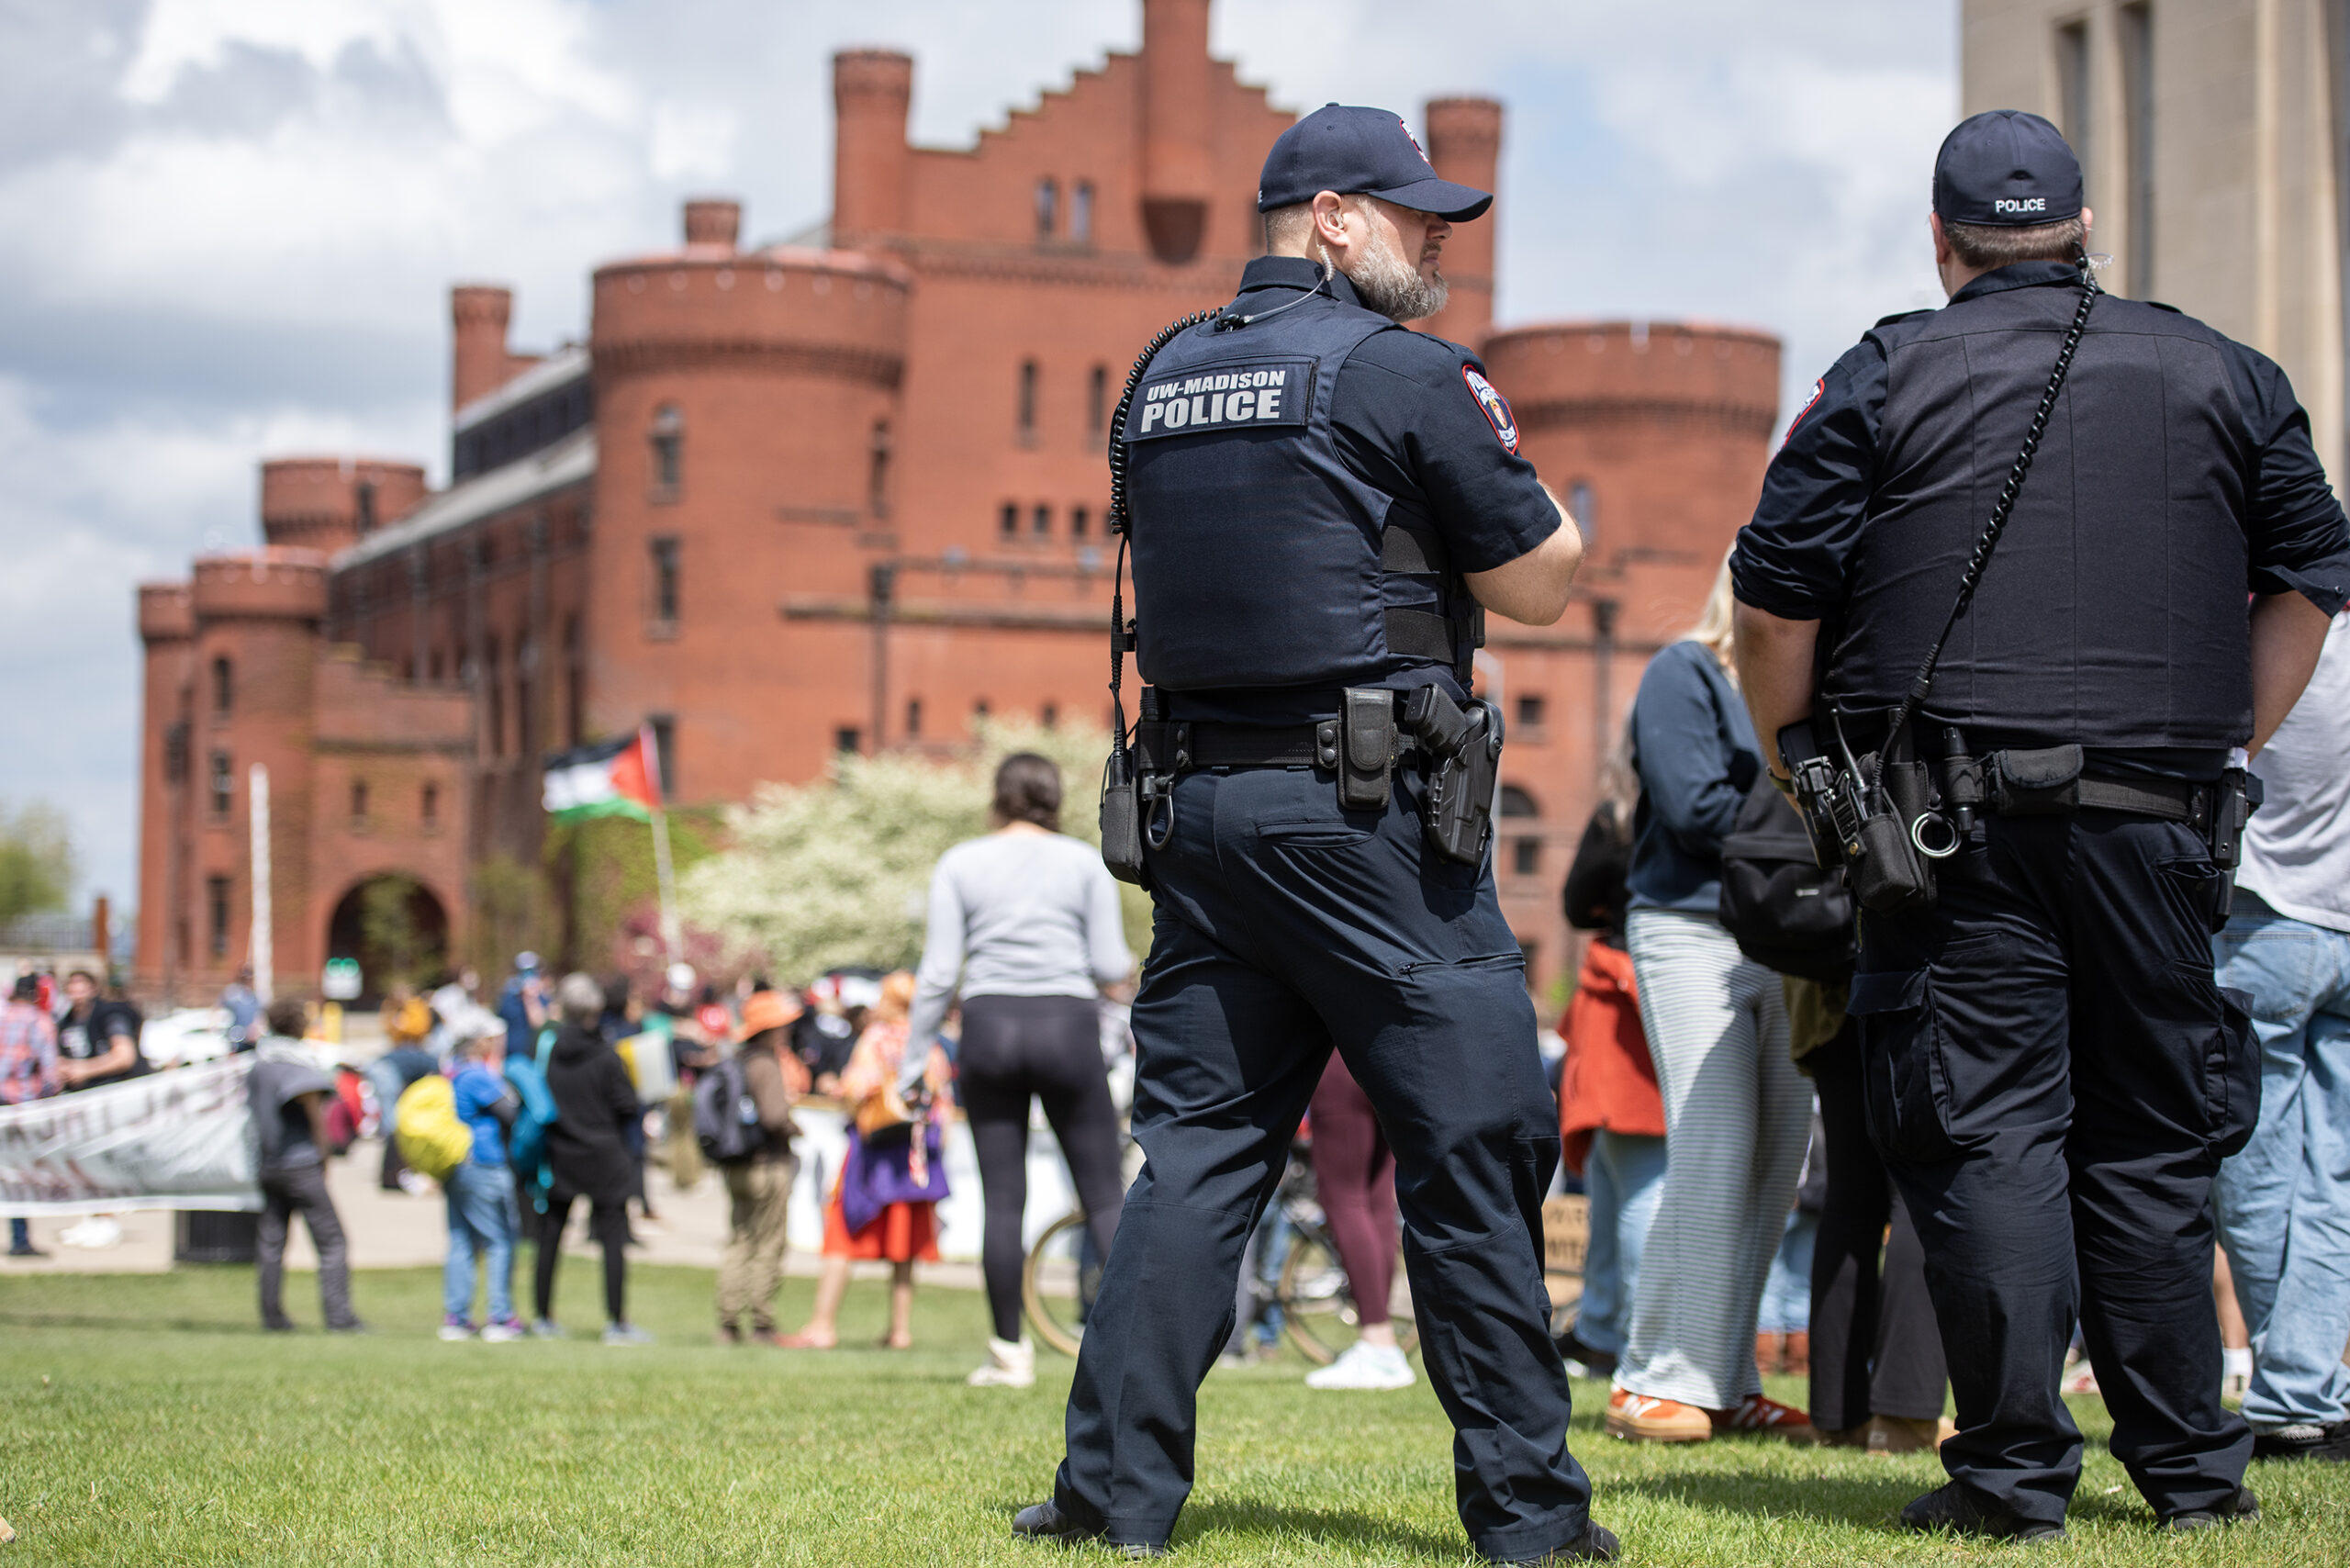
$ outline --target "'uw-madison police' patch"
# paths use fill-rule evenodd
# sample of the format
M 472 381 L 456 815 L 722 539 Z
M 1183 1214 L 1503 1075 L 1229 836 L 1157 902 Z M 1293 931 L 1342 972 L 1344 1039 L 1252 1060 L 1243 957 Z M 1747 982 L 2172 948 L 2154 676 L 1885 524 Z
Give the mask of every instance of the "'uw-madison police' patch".
M 1129 406 L 1122 435 L 1128 442 L 1254 428 L 1304 426 L 1309 420 L 1315 361 L 1308 357 L 1256 360 L 1198 372 L 1177 373 L 1144 382 Z
M 1509 453 L 1516 454 L 1519 448 L 1519 432 L 1512 411 L 1506 400 L 1490 382 L 1474 368 L 1464 364 L 1460 371 L 1466 384 L 1501 442 Z

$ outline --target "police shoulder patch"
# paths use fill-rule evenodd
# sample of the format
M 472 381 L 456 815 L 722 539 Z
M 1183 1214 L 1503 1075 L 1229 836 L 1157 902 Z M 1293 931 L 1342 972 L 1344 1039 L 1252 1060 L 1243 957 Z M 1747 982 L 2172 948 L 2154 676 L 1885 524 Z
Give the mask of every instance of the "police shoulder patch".
M 1519 430 L 1507 401 L 1483 374 L 1474 366 L 1463 364 L 1460 369 L 1465 385 L 1503 446 L 1514 455 L 1519 451 Z

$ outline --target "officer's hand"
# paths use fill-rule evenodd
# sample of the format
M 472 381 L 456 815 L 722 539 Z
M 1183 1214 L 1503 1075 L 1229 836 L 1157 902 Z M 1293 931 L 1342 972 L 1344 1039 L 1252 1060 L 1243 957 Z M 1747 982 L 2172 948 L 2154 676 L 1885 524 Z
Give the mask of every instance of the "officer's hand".
M 1561 527 L 1539 544 L 1516 559 L 1492 570 L 1464 574 L 1472 595 L 1488 610 L 1528 625 L 1547 626 L 1558 622 L 1568 605 L 1572 586 L 1583 556 L 1583 539 L 1574 522 L 1561 514 Z

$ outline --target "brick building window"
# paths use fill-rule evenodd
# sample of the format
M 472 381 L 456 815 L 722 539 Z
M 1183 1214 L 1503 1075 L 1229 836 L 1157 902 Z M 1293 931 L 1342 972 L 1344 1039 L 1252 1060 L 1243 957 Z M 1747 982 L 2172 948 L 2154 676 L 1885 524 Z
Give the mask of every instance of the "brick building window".
M 905 706 L 904 734 L 909 740 L 919 739 L 922 732 L 923 704 L 920 698 L 910 698 Z
M 364 778 L 353 778 L 350 788 L 350 815 L 352 827 L 363 830 L 367 824 L 370 808 L 370 791 L 368 782 Z
M 876 421 L 873 427 L 869 456 L 868 477 L 868 510 L 874 518 L 885 518 L 889 515 L 888 488 L 891 445 L 889 422 L 885 420 Z
M 1511 836 L 1509 843 L 1512 874 L 1521 878 L 1539 875 L 1542 842 L 1538 832 L 1528 831 Z M 1515 786 L 1504 785 L 1501 791 L 1500 814 L 1505 822 L 1516 821 L 1521 828 L 1531 829 L 1540 816 L 1539 805 L 1528 792 Z
M 1090 436 L 1097 439 L 1105 434 L 1108 410 L 1108 373 L 1106 365 L 1097 364 L 1090 370 L 1088 387 L 1088 431 Z
M 677 726 L 673 715 L 656 714 L 647 719 L 657 755 L 658 783 L 664 801 L 674 799 L 677 792 L 679 774 L 677 754 Z
M 990 711 L 989 700 L 984 698 L 976 699 L 973 704 L 973 717 L 975 721 L 983 721 L 989 717 Z
M 420 820 L 422 826 L 429 831 L 439 827 L 439 812 L 440 791 L 437 782 L 428 781 L 421 785 L 420 802 Z
M 1036 237 L 1041 241 L 1054 237 L 1058 225 L 1058 186 L 1054 179 L 1047 177 L 1038 182 L 1035 194 L 1035 211 Z
M 652 499 L 664 502 L 677 500 L 681 485 L 683 422 L 682 411 L 674 404 L 664 404 L 656 410 L 650 436 Z
M 493 635 L 486 640 L 484 654 L 483 688 L 489 755 L 495 757 L 505 756 L 505 707 L 501 651 L 498 639 Z
M 1000 532 L 1007 539 L 1015 535 L 1018 530 L 1019 510 L 1015 502 L 1004 502 L 1001 508 L 999 520 Z
M 563 625 L 563 640 L 565 678 L 565 745 L 574 746 L 580 745 L 584 728 L 584 672 L 579 618 L 576 613 L 565 616 Z
M 842 726 L 836 728 L 834 735 L 834 749 L 838 754 L 854 754 L 861 749 L 861 731 L 856 726 Z
M 1040 716 L 1041 727 L 1047 730 L 1056 729 L 1058 725 L 1058 711 L 1057 703 L 1046 701 L 1041 706 Z
M 1051 529 L 1051 509 L 1046 504 L 1037 504 L 1032 510 L 1032 533 L 1039 539 L 1049 536 Z
M 1080 180 L 1072 186 L 1069 230 L 1070 239 L 1080 243 L 1091 242 L 1094 199 L 1094 187 L 1091 182 Z
M 1516 698 L 1516 727 L 1521 731 L 1539 732 L 1544 727 L 1547 709 L 1546 700 L 1542 695 L 1526 694 Z
M 1595 506 L 1593 488 L 1589 481 L 1578 478 L 1570 484 L 1567 498 L 1567 512 L 1577 526 L 1587 546 L 1595 537 Z
M 518 634 L 516 648 L 517 753 L 526 758 L 534 756 L 540 748 L 541 738 L 538 721 L 538 656 L 534 640 L 526 633 Z
M 207 877 L 207 952 L 213 959 L 223 959 L 228 956 L 230 893 L 230 879 L 225 876 Z
M 225 718 L 230 713 L 233 703 L 233 668 L 230 660 L 225 656 L 215 656 L 210 665 L 212 704 L 216 717 Z
M 373 532 L 377 525 L 376 487 L 371 480 L 361 480 L 355 487 L 355 522 L 357 535 L 364 537 Z
M 648 609 L 651 619 L 662 629 L 674 631 L 679 619 L 681 542 L 675 536 L 662 536 L 650 541 L 651 588 Z
M 1069 516 L 1069 530 L 1071 540 L 1082 540 L 1087 536 L 1089 526 L 1089 510 L 1084 505 L 1071 507 Z
M 1018 435 L 1022 444 L 1033 444 L 1035 438 L 1039 371 L 1038 363 L 1032 359 L 1023 361 L 1019 368 L 1017 383 L 1016 420 Z
M 210 814 L 216 819 L 226 819 L 231 809 L 233 791 L 231 759 L 227 751 L 214 751 L 209 757 L 208 789 Z

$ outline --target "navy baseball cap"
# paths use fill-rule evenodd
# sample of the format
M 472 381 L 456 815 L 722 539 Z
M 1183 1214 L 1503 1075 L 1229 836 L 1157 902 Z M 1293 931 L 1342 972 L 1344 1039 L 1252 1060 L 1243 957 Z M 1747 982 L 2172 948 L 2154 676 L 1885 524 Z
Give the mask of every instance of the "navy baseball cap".
M 1277 139 L 1262 169 L 1258 204 L 1260 213 L 1308 201 L 1324 189 L 1342 195 L 1367 194 L 1456 222 L 1481 217 L 1494 200 L 1492 194 L 1440 178 L 1399 116 L 1382 109 L 1332 104 L 1296 122 Z
M 2039 225 L 2077 217 L 2083 207 L 2083 176 L 2077 157 L 2053 125 L 2037 115 L 2017 110 L 1995 110 L 1975 115 L 1955 127 L 1942 143 L 1935 165 L 1931 207 L 1945 222 L 2007 227 Z

